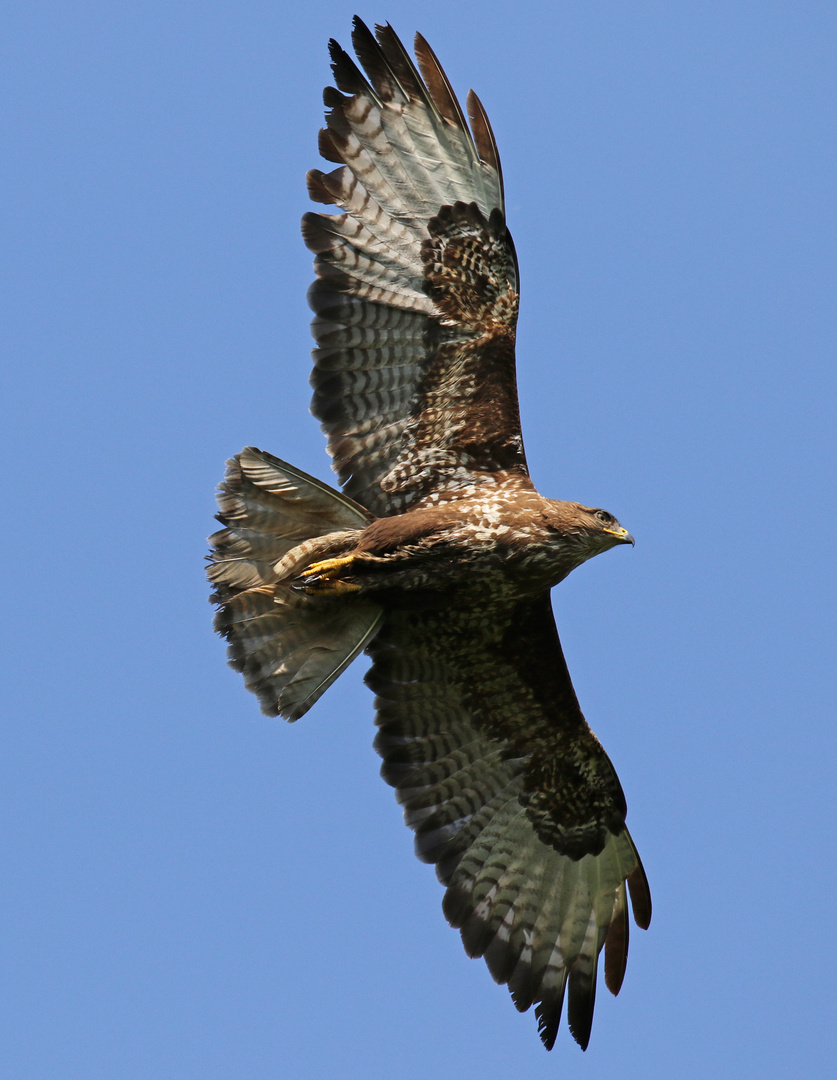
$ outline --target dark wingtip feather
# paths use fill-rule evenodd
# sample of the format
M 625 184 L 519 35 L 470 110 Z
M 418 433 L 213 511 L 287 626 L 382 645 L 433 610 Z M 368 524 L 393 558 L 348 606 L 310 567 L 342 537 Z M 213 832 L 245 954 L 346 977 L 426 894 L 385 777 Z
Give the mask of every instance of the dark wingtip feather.
M 379 101 L 377 95 L 357 65 L 351 57 L 335 39 L 330 39 L 328 47 L 332 62 L 331 66 L 338 89 L 346 94 L 352 95 L 368 93 L 375 101 Z
M 376 25 L 376 36 L 382 52 L 392 73 L 397 80 L 399 87 L 409 100 L 424 103 L 429 109 L 434 107 L 412 59 L 390 24 Z
M 318 134 L 318 149 L 321 156 L 326 160 L 336 164 L 344 164 L 344 159 L 343 155 L 335 142 L 335 137 L 333 132 L 326 128 L 321 128 Z
M 629 943 L 629 922 L 624 885 L 619 890 L 619 906 L 614 918 L 609 927 L 604 947 L 605 955 L 604 965 L 605 983 L 609 991 L 614 995 L 619 994 L 624 978 L 627 964 Z
M 478 96 L 473 90 L 469 90 L 466 101 L 472 131 L 478 154 L 482 160 L 497 173 L 502 198 L 504 202 L 504 188 L 501 164 L 495 137 L 486 112 Z
M 518 964 L 523 945 L 520 941 L 516 946 L 504 940 L 492 929 L 491 935 L 483 947 L 482 953 L 492 978 L 499 984 L 505 984 L 509 982 Z
M 353 16 L 352 44 L 356 54 L 369 78 L 373 78 L 373 72 L 381 67 L 382 57 L 378 43 L 374 35 L 359 16 Z
M 596 992 L 596 970 L 594 966 L 591 977 L 587 972 L 571 971 L 568 981 L 568 997 L 567 1018 L 571 1033 L 582 1050 L 586 1050 L 589 1044 L 594 1011 Z
M 443 118 L 463 131 L 467 138 L 468 146 L 476 161 L 478 156 L 469 127 L 449 81 L 435 53 L 420 33 L 415 35 L 415 52 L 421 73 L 434 104 Z
M 320 169 L 310 169 L 306 176 L 306 182 L 309 197 L 312 201 L 328 205 L 333 205 L 334 201 L 333 197 L 324 184 L 324 175 Z
M 551 1051 L 554 1046 L 559 1028 L 563 1001 L 563 989 L 561 995 L 557 1002 L 541 1002 L 536 1006 L 535 1013 L 538 1024 L 538 1032 L 546 1050 Z
M 643 866 L 637 854 L 637 865 L 628 877 L 627 882 L 635 921 L 640 928 L 647 929 L 650 924 L 652 913 L 652 905 L 649 886 Z
M 335 230 L 332 217 L 314 212 L 306 212 L 301 219 L 301 229 L 304 242 L 309 250 L 319 255 L 333 252 L 338 243 L 335 239 Z
M 443 914 L 451 927 L 459 929 L 471 913 L 473 909 L 472 899 L 466 890 L 449 886 L 443 896 L 442 905 Z
M 356 15 L 353 22 L 352 41 L 355 52 L 379 99 L 383 101 L 392 101 L 403 92 L 399 85 L 397 75 L 392 69 L 383 50 L 375 36 L 361 19 Z

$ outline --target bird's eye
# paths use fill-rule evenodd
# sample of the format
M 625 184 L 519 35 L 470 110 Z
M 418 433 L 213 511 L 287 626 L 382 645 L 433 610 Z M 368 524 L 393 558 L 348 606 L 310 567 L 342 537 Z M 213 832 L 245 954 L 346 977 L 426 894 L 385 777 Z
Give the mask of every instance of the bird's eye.
M 614 523 L 614 519 L 612 515 L 603 510 L 596 510 L 595 515 L 596 519 L 604 525 L 609 526 Z

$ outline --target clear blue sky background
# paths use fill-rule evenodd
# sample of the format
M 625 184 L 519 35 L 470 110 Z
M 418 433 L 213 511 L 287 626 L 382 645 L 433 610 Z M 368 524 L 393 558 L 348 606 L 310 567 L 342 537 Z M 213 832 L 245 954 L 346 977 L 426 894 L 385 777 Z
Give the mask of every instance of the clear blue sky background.
M 308 411 L 310 257 L 298 237 L 306 168 L 314 166 L 330 35 L 348 43 L 352 2 L 29 2 L 6 7 L 2 40 L 3 387 L 3 685 L 0 1075 L 17 1080 L 271 1080 L 555 1077 L 742 1078 L 832 1077 L 837 1049 L 835 994 L 835 270 L 837 8 L 831 2 L 388 2 L 359 14 L 428 36 L 460 94 L 478 89 L 499 139 L 522 274 L 519 380 L 529 466 L 542 492 L 608 507 L 636 534 L 638 546 L 593 560 L 555 591 L 557 619 L 583 708 L 619 770 L 656 905 L 650 932 L 636 932 L 621 998 L 601 989 L 589 1052 L 583 1056 L 563 1028 L 553 1054 L 444 922 L 433 870 L 418 863 L 372 748 L 372 697 L 362 684 L 362 661 L 295 727 L 261 717 L 211 632 L 202 562 L 225 458 L 252 442 L 328 479 L 322 437 Z

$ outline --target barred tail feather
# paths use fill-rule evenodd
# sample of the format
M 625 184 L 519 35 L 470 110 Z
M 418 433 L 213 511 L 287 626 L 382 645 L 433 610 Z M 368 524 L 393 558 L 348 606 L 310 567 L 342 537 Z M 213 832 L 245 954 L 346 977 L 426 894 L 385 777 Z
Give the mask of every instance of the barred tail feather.
M 252 589 L 235 595 L 223 605 L 216 616 L 215 627 L 227 640 L 230 666 L 242 673 L 246 687 L 257 695 L 264 713 L 293 721 L 304 715 L 375 635 L 382 611 L 377 605 L 362 601 L 311 596 L 287 586 L 278 585 Z
M 211 536 L 208 576 L 216 588 L 211 599 L 219 605 L 214 627 L 228 642 L 229 665 L 243 674 L 246 687 L 258 695 L 263 713 L 296 720 L 306 712 L 375 635 L 382 614 L 378 605 L 351 597 L 314 596 L 297 590 L 289 583 L 310 561 L 348 551 L 372 517 L 362 507 L 328 486 L 264 452 L 250 446 L 228 462 L 227 474 L 218 491 L 219 519 L 225 527 Z

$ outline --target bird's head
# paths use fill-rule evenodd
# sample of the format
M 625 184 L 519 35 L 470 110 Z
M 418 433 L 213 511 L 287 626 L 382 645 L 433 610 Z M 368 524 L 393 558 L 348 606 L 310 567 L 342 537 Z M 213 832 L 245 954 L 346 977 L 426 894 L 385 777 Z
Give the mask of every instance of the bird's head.
M 600 508 L 594 508 L 571 502 L 553 501 L 551 505 L 552 512 L 548 515 L 550 530 L 558 534 L 556 538 L 576 565 L 619 544 L 635 544 L 634 539 L 612 514 Z
M 582 531 L 586 532 L 598 551 L 606 550 L 618 544 L 635 544 L 634 538 L 619 522 L 614 516 L 607 511 L 600 508 L 590 508 L 575 504 Z

